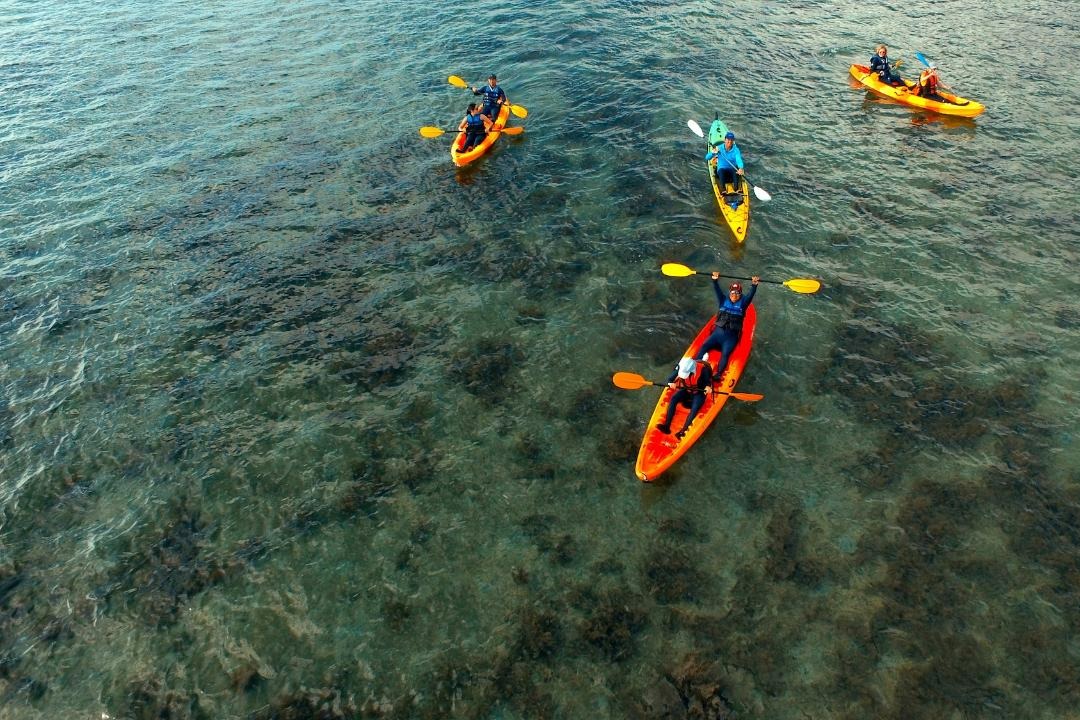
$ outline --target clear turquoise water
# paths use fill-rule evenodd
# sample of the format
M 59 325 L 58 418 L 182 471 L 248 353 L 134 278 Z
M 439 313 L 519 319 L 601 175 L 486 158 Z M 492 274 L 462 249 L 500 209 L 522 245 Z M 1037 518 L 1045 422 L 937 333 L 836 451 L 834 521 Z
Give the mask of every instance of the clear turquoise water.
M 1079 30 L 1070 3 L 928 3 L 868 10 L 807 3 L 475 3 L 463 9 L 412 3 L 16 3 L 0 0 L 0 674 L 0 717 L 262 718 L 345 717 L 427 718 L 892 717 L 1066 718 L 1080 703 L 1080 452 L 1077 445 L 1076 169 L 1078 91 L 1058 71 Z M 778 279 L 816 276 L 826 285 L 816 297 L 763 286 L 754 351 L 739 389 L 766 394 L 762 403 L 728 407 L 700 443 L 660 482 L 644 487 L 633 478 L 633 457 L 656 395 L 612 388 L 616 369 L 661 377 L 714 307 L 707 281 L 662 277 L 663 261 Z M 990 109 L 973 122 L 918 114 L 866 95 L 846 74 L 882 40 L 911 68 L 919 50 L 941 65 L 945 80 Z M 418 126 L 456 124 L 470 97 L 445 82 L 451 73 L 478 83 L 492 71 L 529 115 L 523 137 L 501 139 L 490 157 L 463 171 L 450 165 L 446 138 L 422 140 Z M 751 179 L 775 198 L 755 205 L 747 245 L 733 248 L 719 219 L 688 118 L 706 124 L 718 112 L 739 136 Z

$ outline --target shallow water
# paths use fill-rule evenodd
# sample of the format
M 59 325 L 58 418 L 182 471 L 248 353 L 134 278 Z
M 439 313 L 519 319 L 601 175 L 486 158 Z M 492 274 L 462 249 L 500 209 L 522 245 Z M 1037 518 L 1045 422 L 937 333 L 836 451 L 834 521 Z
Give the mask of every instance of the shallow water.
M 0 3 L 0 615 L 0 717 L 388 717 L 564 718 L 755 717 L 1066 717 L 1080 702 L 1080 448 L 1077 443 L 1076 171 L 1078 90 L 1047 69 L 1074 49 L 1078 28 L 1070 3 L 913 3 L 901 11 L 793 3 L 471 3 L 469 12 L 427 4 L 273 3 Z M 766 394 L 764 402 L 727 407 L 707 435 L 657 484 L 637 483 L 632 462 L 656 393 L 612 388 L 616 369 L 661 378 L 715 306 L 707 280 L 661 276 L 663 261 L 774 279 L 820 277 L 826 288 L 814 297 L 762 285 L 754 349 L 739 389 Z M 921 114 L 867 95 L 846 73 L 883 39 L 911 70 L 918 50 L 937 61 L 947 82 L 990 109 L 972 122 Z M 461 171 L 448 162 L 448 138 L 422 140 L 418 126 L 456 124 L 470 98 L 444 81 L 452 73 L 476 83 L 495 69 L 511 101 L 529 108 L 524 136 L 501 138 L 490 156 Z M 754 204 L 747 244 L 733 248 L 714 203 L 689 117 L 705 125 L 718 113 L 738 135 L 750 178 L 774 197 Z

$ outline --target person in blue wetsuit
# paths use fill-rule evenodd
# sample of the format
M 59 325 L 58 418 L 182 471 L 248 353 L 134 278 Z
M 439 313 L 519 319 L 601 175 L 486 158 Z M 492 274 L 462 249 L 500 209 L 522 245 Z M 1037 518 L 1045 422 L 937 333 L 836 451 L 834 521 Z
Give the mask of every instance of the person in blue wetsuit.
M 667 381 L 667 386 L 675 391 L 671 397 L 664 422 L 655 427 L 664 434 L 671 434 L 670 425 L 679 405 L 689 408 L 689 413 L 681 430 L 676 433 L 677 439 L 682 439 L 703 406 L 707 397 L 712 391 L 712 376 L 711 366 L 703 360 L 698 360 L 688 357 L 683 357 Z
M 880 80 L 884 83 L 894 86 L 904 86 L 905 84 L 899 74 L 895 73 L 890 66 L 889 60 L 887 54 L 888 48 L 883 44 L 877 46 L 874 56 L 871 58 L 869 66 L 870 70 L 877 73 Z
M 708 152 L 705 157 L 706 162 L 717 157 L 716 173 L 722 189 L 726 189 L 726 184 L 730 183 L 738 190 L 736 183 L 736 175 L 742 176 L 744 165 L 740 150 L 735 144 L 735 133 L 728 131 L 725 136 L 723 144 Z
M 717 366 L 717 379 L 722 378 L 728 359 L 739 341 L 746 310 L 752 303 L 760 277 L 756 276 L 751 277 L 752 288 L 744 297 L 741 282 L 731 282 L 726 298 L 722 291 L 719 282 L 720 273 L 712 272 L 712 279 L 719 306 L 717 319 L 712 333 L 699 350 L 698 359 L 702 359 L 709 351 L 720 350 L 720 356 Z
M 497 78 L 493 73 L 488 79 L 488 84 L 481 88 L 471 88 L 474 95 L 483 95 L 483 107 L 482 114 L 487 115 L 493 123 L 497 120 L 501 105 L 508 103 L 505 93 L 497 84 Z
M 484 140 L 492 123 L 488 118 L 480 113 L 480 105 L 476 103 L 469 103 L 466 115 L 459 125 L 459 130 L 466 132 L 463 148 L 459 152 L 467 152 Z

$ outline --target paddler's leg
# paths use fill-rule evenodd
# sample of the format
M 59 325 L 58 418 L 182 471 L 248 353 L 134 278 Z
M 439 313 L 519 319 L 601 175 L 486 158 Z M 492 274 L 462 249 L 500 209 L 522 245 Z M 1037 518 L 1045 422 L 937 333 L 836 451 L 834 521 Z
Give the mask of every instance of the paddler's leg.
M 722 168 L 718 168 L 718 175 L 721 182 L 720 183 L 721 187 L 727 190 L 727 185 L 735 186 L 736 172 L 730 167 L 724 167 Z
M 669 404 L 664 422 L 655 428 L 665 434 L 671 434 L 670 425 L 679 405 L 689 406 L 688 399 L 689 392 L 681 388 L 673 394 Z
M 729 358 L 738 343 L 739 337 L 733 332 L 729 330 L 725 330 L 725 336 L 718 346 L 721 354 L 719 359 L 715 376 L 717 381 L 721 380 Z
M 708 337 L 701 347 L 695 359 L 700 361 L 705 359 L 706 354 L 714 350 L 718 350 L 722 347 L 724 340 L 724 333 L 727 331 L 719 330 L 714 330 L 712 334 Z
M 693 397 L 688 415 L 682 429 L 676 435 L 677 439 L 682 439 L 686 432 L 687 432 L 696 416 L 704 404 L 706 396 L 702 393 L 696 393 Z

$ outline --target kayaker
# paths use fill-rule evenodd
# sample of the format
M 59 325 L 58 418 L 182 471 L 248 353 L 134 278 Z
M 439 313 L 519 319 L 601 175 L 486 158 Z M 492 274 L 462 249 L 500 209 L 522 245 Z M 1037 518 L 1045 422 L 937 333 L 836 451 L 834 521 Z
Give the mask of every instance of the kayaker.
M 492 124 L 491 120 L 480 113 L 480 103 L 469 103 L 466 115 L 459 125 L 459 130 L 466 132 L 463 148 L 459 152 L 467 152 L 484 140 Z
M 941 101 L 946 101 L 938 92 L 939 80 L 936 68 L 928 68 L 921 71 L 918 83 L 912 91 L 916 95 L 925 98 Z
M 705 402 L 706 398 L 712 391 L 712 371 L 708 362 L 684 356 L 679 362 L 667 382 L 667 386 L 675 391 L 671 397 L 664 422 L 655 427 L 664 434 L 671 434 L 670 425 L 679 405 L 689 408 L 689 413 L 683 426 L 676 434 L 677 439 L 682 439 Z
M 875 54 L 871 59 L 869 65 L 871 71 L 877 73 L 880 80 L 884 83 L 895 86 L 904 86 L 905 84 L 901 77 L 891 69 L 887 54 L 888 50 L 886 45 L 882 44 L 877 46 Z
M 698 359 L 702 359 L 709 351 L 720 350 L 720 357 L 717 366 L 717 379 L 721 378 L 731 353 L 737 345 L 741 335 L 742 325 L 746 310 L 752 302 L 759 282 L 759 276 L 751 276 L 752 288 L 744 297 L 742 290 L 742 284 L 736 281 L 730 284 L 726 297 L 721 288 L 719 282 L 719 272 L 712 272 L 712 280 L 719 306 L 718 316 L 712 333 L 699 350 Z
M 487 85 L 481 88 L 471 88 L 474 95 L 483 95 L 483 107 L 482 114 L 487 115 L 493 123 L 498 119 L 499 106 L 508 103 L 505 93 L 497 84 L 497 78 L 495 74 L 489 76 Z
M 729 183 L 735 187 L 736 175 L 742 176 L 744 165 L 740 150 L 735 144 L 735 133 L 728 131 L 724 137 L 723 144 L 708 152 L 705 157 L 706 162 L 717 157 L 716 173 L 722 189 Z

